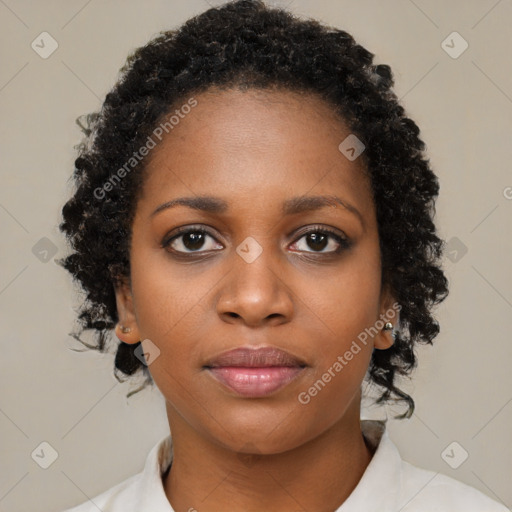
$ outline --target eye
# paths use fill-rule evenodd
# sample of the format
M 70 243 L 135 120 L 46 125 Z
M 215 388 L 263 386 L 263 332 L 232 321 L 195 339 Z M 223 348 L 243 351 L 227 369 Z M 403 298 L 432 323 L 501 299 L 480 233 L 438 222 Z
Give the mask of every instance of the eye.
M 217 242 L 215 238 L 208 230 L 201 226 L 188 226 L 178 230 L 178 231 L 164 239 L 161 244 L 162 248 L 177 254 L 198 254 L 223 249 L 223 245 Z M 350 241 L 346 238 L 335 231 L 325 227 L 318 226 L 314 226 L 303 232 L 291 248 L 301 252 L 336 254 L 350 247 Z M 313 250 L 308 250 L 308 247 Z
M 223 249 L 222 245 L 216 242 L 215 238 L 211 235 L 209 231 L 201 227 L 196 227 L 192 226 L 184 228 L 176 233 L 174 235 L 163 240 L 161 246 L 166 249 L 170 248 L 172 252 L 189 254 L 193 253 L 204 252 L 211 250 Z M 208 243 L 208 239 L 212 240 Z
M 338 253 L 351 246 L 349 240 L 332 230 L 324 227 L 315 226 L 302 233 L 302 236 L 292 245 L 297 246 L 297 250 L 316 253 Z M 309 251 L 308 247 L 314 250 L 313 251 Z

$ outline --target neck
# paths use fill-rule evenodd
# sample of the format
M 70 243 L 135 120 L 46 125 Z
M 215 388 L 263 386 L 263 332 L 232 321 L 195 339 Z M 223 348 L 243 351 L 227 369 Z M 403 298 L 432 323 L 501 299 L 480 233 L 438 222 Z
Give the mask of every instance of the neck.
M 331 512 L 341 506 L 357 485 L 370 461 L 372 454 L 362 435 L 359 416 L 359 406 L 347 411 L 342 419 L 318 437 L 300 446 L 282 453 L 265 455 L 242 454 L 225 448 L 205 437 L 192 428 L 168 403 L 167 409 L 173 440 L 173 460 L 171 469 L 164 477 L 165 494 L 175 511 L 196 510 L 203 512 L 215 512 L 228 510 L 250 512 L 294 510 L 299 509 Z

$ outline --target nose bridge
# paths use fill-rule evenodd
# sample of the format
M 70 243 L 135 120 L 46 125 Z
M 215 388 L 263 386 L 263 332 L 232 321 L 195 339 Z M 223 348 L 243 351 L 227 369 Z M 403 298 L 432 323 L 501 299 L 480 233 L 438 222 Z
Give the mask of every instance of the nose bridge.
M 240 318 L 249 324 L 258 324 L 268 318 L 278 316 L 282 319 L 289 317 L 292 311 L 292 301 L 289 290 L 284 281 L 284 277 L 278 255 L 274 253 L 270 237 L 257 239 L 249 236 L 240 243 L 233 252 L 232 268 L 226 277 L 226 281 L 219 300 L 218 307 L 219 314 L 232 318 Z

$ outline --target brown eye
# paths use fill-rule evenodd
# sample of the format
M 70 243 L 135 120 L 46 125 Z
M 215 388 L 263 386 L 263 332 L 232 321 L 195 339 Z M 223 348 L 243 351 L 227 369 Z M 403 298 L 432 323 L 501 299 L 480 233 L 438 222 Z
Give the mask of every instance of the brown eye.
M 201 232 L 189 232 L 181 235 L 182 241 L 182 245 L 187 249 L 193 251 L 199 250 L 204 245 L 205 241 L 205 234 Z
M 310 233 L 306 235 L 306 242 L 309 247 L 316 251 L 323 251 L 328 245 L 330 236 L 322 233 Z
M 350 245 L 348 240 L 337 233 L 325 228 L 314 228 L 302 234 L 300 238 L 293 244 L 296 250 L 307 252 L 330 253 L 335 253 L 339 252 Z
M 166 239 L 162 243 L 162 248 L 171 248 L 172 252 L 183 253 L 192 253 L 203 252 L 211 250 L 217 250 L 224 247 L 216 242 L 215 238 L 207 231 L 203 229 L 193 228 L 188 228 Z

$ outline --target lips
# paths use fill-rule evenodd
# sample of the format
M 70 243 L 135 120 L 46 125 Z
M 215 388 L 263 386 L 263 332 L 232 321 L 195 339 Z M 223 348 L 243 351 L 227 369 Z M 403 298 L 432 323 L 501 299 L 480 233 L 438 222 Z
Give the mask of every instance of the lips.
M 241 347 L 221 354 L 208 362 L 205 368 L 214 378 L 232 391 L 241 396 L 254 398 L 267 396 L 286 386 L 302 372 L 306 366 L 305 362 L 289 353 L 274 347 L 250 348 Z
M 214 358 L 205 366 L 210 367 L 218 367 L 233 366 L 250 368 L 263 367 L 290 367 L 305 366 L 305 363 L 301 360 L 284 351 L 274 347 L 250 348 L 241 347 L 236 349 L 225 352 Z

